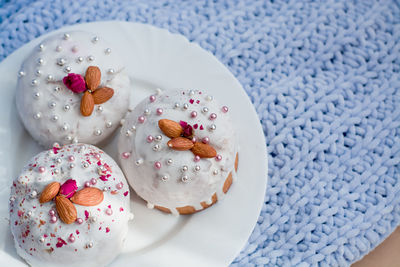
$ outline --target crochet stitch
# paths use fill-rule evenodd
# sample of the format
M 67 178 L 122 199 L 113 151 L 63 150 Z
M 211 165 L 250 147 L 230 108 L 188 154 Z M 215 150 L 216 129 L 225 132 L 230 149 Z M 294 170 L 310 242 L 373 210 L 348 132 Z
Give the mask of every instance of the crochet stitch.
M 247 244 L 233 262 L 234 266 L 266 265 L 271 266 L 346 266 L 365 255 L 387 237 L 400 222 L 400 8 L 399 1 L 300 1 L 296 0 L 278 1 L 165 1 L 84 1 L 40 0 L 35 2 L 23 0 L 8 1 L 0 0 L 0 60 L 27 42 L 45 33 L 66 25 L 99 20 L 124 20 L 152 24 L 183 35 L 214 54 L 238 78 L 255 106 L 266 136 L 269 155 L 269 182 L 264 204 L 257 224 Z

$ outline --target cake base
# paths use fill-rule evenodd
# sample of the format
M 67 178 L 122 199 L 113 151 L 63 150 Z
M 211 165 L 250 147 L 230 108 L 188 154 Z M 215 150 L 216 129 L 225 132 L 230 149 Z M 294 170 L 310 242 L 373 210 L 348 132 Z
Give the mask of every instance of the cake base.
M 203 208 L 198 210 L 196 210 L 193 206 L 189 206 L 179 207 L 176 208 L 179 213 L 179 214 L 184 215 L 192 214 L 203 210 L 211 206 L 217 202 L 218 198 L 216 193 L 214 193 L 212 197 L 212 202 L 209 204 L 205 203 L 207 202 L 202 202 L 200 203 Z M 232 175 L 232 171 L 226 179 L 223 186 L 223 191 L 226 195 L 233 181 Z M 154 207 L 159 210 L 167 213 L 171 213 L 170 209 L 160 206 L 155 205 Z M 238 167 L 238 154 L 236 154 L 235 165 L 235 171 L 237 171 Z

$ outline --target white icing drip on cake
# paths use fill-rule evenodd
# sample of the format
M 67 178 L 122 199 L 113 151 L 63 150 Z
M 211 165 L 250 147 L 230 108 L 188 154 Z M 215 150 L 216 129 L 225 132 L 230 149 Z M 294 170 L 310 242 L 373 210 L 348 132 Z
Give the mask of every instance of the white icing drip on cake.
M 127 114 L 121 132 L 118 143 L 121 166 L 130 184 L 141 198 L 149 202 L 148 207 L 160 206 L 170 209 L 171 213 L 178 213 L 177 208 L 187 206 L 192 206 L 197 210 L 201 210 L 203 201 L 210 204 L 215 192 L 221 200 L 223 193 L 223 185 L 229 174 L 235 172 L 234 168 L 237 151 L 237 143 L 227 108 L 221 105 L 204 91 L 200 90 L 174 91 L 165 91 L 157 95 L 150 96 L 137 105 L 133 111 Z M 168 147 L 167 143 L 170 139 L 159 129 L 158 121 L 162 119 L 169 119 L 177 122 L 184 121 L 193 126 L 196 139 L 201 142 L 205 138 L 209 138 L 209 144 L 214 147 L 217 153 L 222 158 L 203 158 L 196 162 L 195 156 L 190 150 L 184 151 L 177 151 Z
M 18 254 L 33 266 L 105 266 L 120 253 L 128 231 L 128 221 L 133 217 L 130 211 L 129 187 L 122 172 L 114 160 L 98 148 L 89 145 L 73 144 L 61 148 L 43 152 L 32 158 L 29 163 L 22 171 L 19 177 L 15 179 L 11 188 L 10 205 L 10 224 Z M 71 224 L 67 224 L 62 221 L 57 213 L 54 200 L 43 204 L 39 203 L 40 194 L 49 183 L 56 181 L 62 184 L 69 179 L 75 179 L 79 190 L 83 189 L 88 181 L 91 186 L 103 190 L 104 198 L 102 202 L 95 206 L 83 206 L 74 204 L 77 210 L 77 221 Z M 54 215 L 57 219 L 55 223 L 51 222 L 50 210 L 54 210 Z M 100 175 L 98 170 L 106 168 L 106 172 Z M 107 164 L 111 170 L 107 170 Z
M 23 75 L 19 75 L 16 96 L 17 108 L 22 121 L 32 137 L 42 145 L 48 148 L 55 142 L 62 144 L 68 144 L 76 142 L 93 144 L 97 144 L 111 135 L 118 125 L 128 108 L 129 103 L 130 83 L 129 77 L 125 73 L 122 59 L 107 42 L 100 38 L 94 39 L 95 35 L 91 33 L 77 31 L 67 33 L 68 39 L 62 34 L 57 34 L 46 39 L 31 54 L 25 61 L 21 68 Z M 104 104 L 96 105 L 91 116 L 87 117 L 82 116 L 80 112 L 80 102 L 83 94 L 74 93 L 63 84 L 63 79 L 69 72 L 85 76 L 87 66 L 97 66 L 101 71 L 101 82 L 100 87 L 106 86 L 114 89 L 114 96 Z

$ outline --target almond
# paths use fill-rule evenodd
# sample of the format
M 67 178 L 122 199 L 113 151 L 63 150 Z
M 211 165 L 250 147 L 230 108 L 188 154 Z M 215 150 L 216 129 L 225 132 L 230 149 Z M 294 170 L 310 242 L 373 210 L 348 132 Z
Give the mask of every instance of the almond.
M 113 96 L 114 92 L 115 91 L 111 88 L 107 87 L 102 87 L 104 88 L 100 88 L 93 92 L 92 94 L 94 101 L 95 104 L 101 104 L 107 101 Z
M 96 66 L 89 66 L 86 71 L 85 78 L 87 88 L 93 92 L 97 89 L 100 84 L 101 80 L 101 73 L 100 69 Z
M 68 199 L 62 196 L 57 196 L 56 199 L 56 209 L 59 216 L 62 221 L 67 224 L 70 224 L 76 221 L 77 217 L 77 211 L 75 207 L 72 202 Z
M 71 197 L 71 201 L 76 204 L 84 206 L 93 206 L 97 205 L 102 202 L 104 198 L 103 191 L 97 188 L 93 187 L 87 187 L 75 193 L 73 197 Z
M 190 140 L 186 138 L 182 137 L 177 137 L 172 139 L 166 144 L 172 149 L 181 151 L 190 150 L 193 146 L 193 142 Z
M 174 121 L 166 119 L 162 119 L 158 121 L 158 125 L 162 132 L 167 136 L 171 138 L 179 137 L 182 134 L 183 130 L 182 126 L 178 123 Z
M 51 200 L 58 194 L 60 187 L 60 183 L 56 182 L 51 182 L 53 183 L 48 184 L 42 192 L 40 196 L 39 201 L 41 203 L 45 203 Z
M 211 146 L 210 145 L 199 142 L 195 142 L 195 143 L 192 149 L 191 150 L 194 154 L 199 156 L 201 158 L 212 158 L 216 156 L 217 154 L 215 149 Z
M 84 116 L 89 116 L 92 114 L 94 107 L 94 100 L 92 95 L 90 92 L 86 91 L 83 96 L 81 100 L 81 107 L 80 105 L 81 114 Z

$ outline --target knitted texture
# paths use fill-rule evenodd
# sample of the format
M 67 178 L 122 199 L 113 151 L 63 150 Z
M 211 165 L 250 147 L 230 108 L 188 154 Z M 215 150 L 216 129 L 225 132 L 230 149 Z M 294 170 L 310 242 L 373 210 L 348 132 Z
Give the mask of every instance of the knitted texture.
M 214 54 L 238 78 L 255 106 L 266 136 L 269 155 L 269 182 L 264 204 L 257 224 L 247 244 L 233 262 L 235 266 L 259 265 L 276 266 L 304 266 L 313 265 L 346 266 L 365 255 L 393 231 L 400 221 L 400 10 L 398 1 L 325 1 L 315 2 L 294 0 L 280 1 L 143 1 L 43 0 L 35 2 L 20 0 L 8 1 L 0 0 L 0 60 L 4 58 L 19 47 L 42 34 L 67 25 L 98 20 L 124 20 L 152 24 L 183 35 Z

